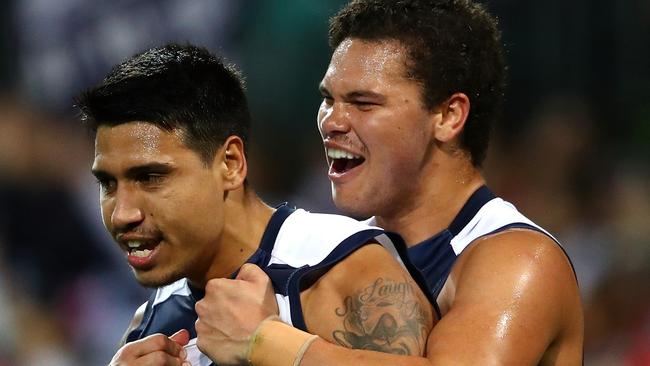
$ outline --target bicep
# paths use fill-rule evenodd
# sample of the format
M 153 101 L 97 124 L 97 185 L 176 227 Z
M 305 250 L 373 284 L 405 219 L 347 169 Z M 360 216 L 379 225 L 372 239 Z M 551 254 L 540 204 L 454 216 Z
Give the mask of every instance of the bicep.
M 372 350 L 396 354 L 411 355 L 420 355 L 424 354 L 426 340 L 433 323 L 432 307 L 417 285 L 408 274 L 386 250 L 378 245 L 371 244 L 363 247 L 335 266 L 308 290 L 301 296 L 306 323 L 310 331 L 335 344 L 350 348 Z
M 431 360 L 489 364 L 537 364 L 546 350 L 560 332 L 563 314 L 567 312 L 567 299 L 572 297 L 577 289 L 568 262 L 557 245 L 540 235 L 527 233 L 514 233 L 476 243 L 456 277 L 456 294 L 450 310 L 442 319 L 430 335 L 427 352 Z

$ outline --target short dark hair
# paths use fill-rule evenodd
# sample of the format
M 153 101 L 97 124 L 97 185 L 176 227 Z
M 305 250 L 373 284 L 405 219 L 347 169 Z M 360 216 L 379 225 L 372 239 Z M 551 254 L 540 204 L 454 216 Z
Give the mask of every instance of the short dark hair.
M 182 45 L 172 43 L 136 54 L 113 68 L 100 84 L 83 92 L 75 101 L 81 113 L 81 119 L 94 132 L 101 125 L 113 126 L 134 121 L 141 121 L 151 123 L 166 130 L 179 130 L 187 147 L 197 152 L 206 165 L 212 162 L 215 153 L 229 135 L 238 135 L 246 144 L 250 127 L 250 115 L 245 94 L 244 82 L 238 70 L 204 48 L 188 44 Z
M 505 85 L 505 66 L 501 38 L 496 19 L 489 14 L 483 6 L 468 0 L 354 0 L 330 19 L 329 38 L 331 48 L 336 48 L 345 38 L 355 38 L 368 41 L 395 40 L 404 46 L 410 55 L 406 65 L 408 76 L 422 84 L 423 100 L 425 106 L 432 109 L 456 92 L 466 93 L 471 101 L 470 112 L 461 136 L 461 147 L 470 152 L 473 165 L 480 166 L 486 155 L 491 127 L 498 118 L 501 110 Z

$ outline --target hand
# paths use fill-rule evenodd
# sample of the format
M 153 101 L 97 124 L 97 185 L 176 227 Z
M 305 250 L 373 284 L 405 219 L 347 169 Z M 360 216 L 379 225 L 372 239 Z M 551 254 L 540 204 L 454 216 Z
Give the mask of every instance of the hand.
M 243 264 L 235 280 L 221 278 L 208 281 L 205 288 L 205 297 L 195 305 L 198 318 L 195 328 L 197 333 L 197 347 L 213 361 L 221 366 L 247 364 L 246 354 L 251 336 L 262 321 L 272 315 L 278 315 L 278 309 L 274 291 L 270 279 L 258 266 L 251 264 Z
M 183 329 L 168 337 L 162 334 L 155 334 L 133 342 L 128 343 L 119 349 L 111 361 L 109 366 L 190 366 L 189 362 L 185 361 L 186 357 L 186 353 L 183 348 L 189 341 L 189 335 L 188 331 Z

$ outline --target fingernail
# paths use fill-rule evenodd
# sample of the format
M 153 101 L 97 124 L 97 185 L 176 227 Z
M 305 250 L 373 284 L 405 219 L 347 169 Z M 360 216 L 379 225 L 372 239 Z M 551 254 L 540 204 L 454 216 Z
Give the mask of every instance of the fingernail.
M 183 347 L 180 352 L 180 355 L 181 359 L 185 360 L 187 356 L 187 353 L 185 349 Z

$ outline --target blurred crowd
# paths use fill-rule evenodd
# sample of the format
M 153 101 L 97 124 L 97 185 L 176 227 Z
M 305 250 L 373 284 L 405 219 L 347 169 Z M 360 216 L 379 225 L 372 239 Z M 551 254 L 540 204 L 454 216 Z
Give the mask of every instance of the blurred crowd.
M 31 365 L 75 366 L 107 364 L 135 309 L 147 298 L 149 290 L 138 287 L 119 251 L 103 228 L 99 214 L 97 188 L 89 171 L 93 153 L 92 138 L 75 119 L 72 96 L 94 83 L 116 63 L 135 52 L 168 41 L 188 41 L 207 46 L 239 65 L 246 77 L 254 121 L 251 156 L 252 184 L 271 205 L 286 201 L 316 211 L 337 212 L 331 203 L 323 153 L 314 121 L 320 98 L 316 87 L 330 58 L 326 39 L 327 19 L 345 0 L 327 1 L 295 0 L 285 2 L 220 0 L 119 0 L 108 2 L 75 0 L 14 0 L 1 3 L 0 70 L 0 366 Z M 557 237 L 572 259 L 582 291 L 586 317 L 585 365 L 650 365 L 650 105 L 650 68 L 650 5 L 643 1 L 614 2 L 578 0 L 568 3 L 558 0 L 544 2 L 495 0 L 486 3 L 501 21 L 511 77 L 502 122 L 496 127 L 485 171 L 491 188 Z

